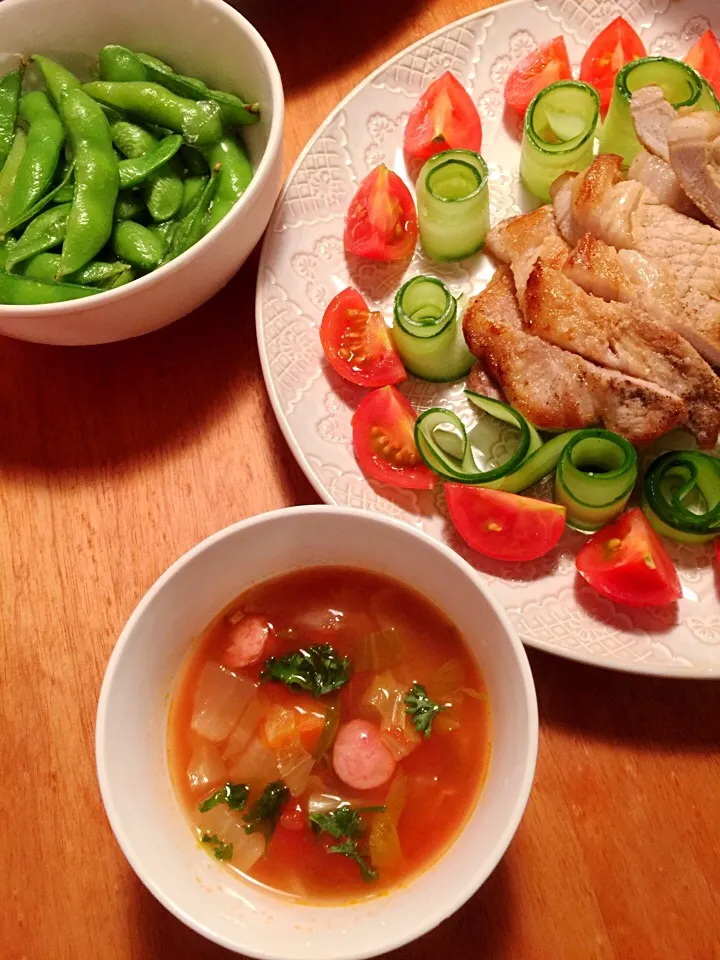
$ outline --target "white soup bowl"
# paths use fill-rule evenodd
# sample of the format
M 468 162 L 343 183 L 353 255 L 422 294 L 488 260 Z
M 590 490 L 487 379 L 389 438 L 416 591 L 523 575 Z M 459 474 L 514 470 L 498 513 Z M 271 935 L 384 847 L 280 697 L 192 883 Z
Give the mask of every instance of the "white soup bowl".
M 355 510 L 320 506 L 291 508 L 247 519 L 210 536 L 175 562 L 145 595 L 125 626 L 109 662 L 100 697 L 96 734 L 97 765 L 102 797 L 115 836 L 137 875 L 162 904 L 195 931 L 231 950 L 267 960 L 357 960 L 390 951 L 430 930 L 466 902 L 492 872 L 514 835 L 530 793 L 537 753 L 538 725 L 535 691 L 526 655 L 508 620 L 474 570 L 454 552 L 405 524 Z M 167 758 L 168 707 L 175 681 L 195 639 L 222 609 L 251 585 L 298 569 L 320 565 L 342 565 L 368 569 L 405 582 L 445 612 L 458 628 L 477 661 L 487 687 L 491 714 L 491 756 L 486 781 L 472 812 L 456 841 L 425 872 L 387 894 L 366 901 L 318 906 L 299 903 L 237 877 L 201 849 L 172 789 Z

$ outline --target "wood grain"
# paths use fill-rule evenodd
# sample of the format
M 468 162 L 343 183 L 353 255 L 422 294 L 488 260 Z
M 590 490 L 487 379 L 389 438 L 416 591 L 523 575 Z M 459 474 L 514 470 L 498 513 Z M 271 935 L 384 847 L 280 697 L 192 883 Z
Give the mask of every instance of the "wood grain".
M 183 927 L 146 892 L 124 860 L 106 823 L 95 779 L 93 741 L 96 700 L 105 664 L 124 621 L 147 587 L 175 558 L 208 533 L 247 515 L 316 498 L 284 444 L 265 393 L 254 338 L 255 255 L 217 299 L 171 328 L 132 342 L 97 348 L 61 349 L 0 340 L 0 825 L 0 956 L 5 960 L 218 960 L 231 957 Z M 717 960 L 720 956 L 720 711 L 717 685 L 616 675 L 532 653 L 542 725 L 536 785 L 524 821 L 510 850 L 487 884 L 462 911 L 424 939 L 392 956 L 398 960 Z M 486 4 L 464 0 L 364 0 L 361 9 L 326 0 L 297 3 L 258 0 L 245 6 L 278 57 L 287 92 L 286 171 L 327 111 L 374 67 L 415 39 Z

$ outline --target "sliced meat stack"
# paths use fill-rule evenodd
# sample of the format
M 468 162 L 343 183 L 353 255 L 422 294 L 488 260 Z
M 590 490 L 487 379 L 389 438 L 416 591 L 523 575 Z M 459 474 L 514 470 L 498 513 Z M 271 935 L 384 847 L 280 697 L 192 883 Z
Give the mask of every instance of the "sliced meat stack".
M 679 425 L 686 425 L 704 449 L 714 447 L 720 431 L 720 380 L 706 360 L 720 362 L 720 232 L 659 202 L 645 184 L 622 176 L 619 158 L 601 155 L 583 174 L 562 176 L 553 190 L 553 204 L 501 223 L 489 232 L 486 249 L 502 263 L 486 289 L 471 301 L 464 318 L 464 333 L 471 350 L 484 364 L 473 380 L 490 375 L 501 387 L 508 401 L 540 428 L 561 430 L 601 423 L 638 445 L 646 444 Z M 654 130 L 655 142 L 663 137 Z

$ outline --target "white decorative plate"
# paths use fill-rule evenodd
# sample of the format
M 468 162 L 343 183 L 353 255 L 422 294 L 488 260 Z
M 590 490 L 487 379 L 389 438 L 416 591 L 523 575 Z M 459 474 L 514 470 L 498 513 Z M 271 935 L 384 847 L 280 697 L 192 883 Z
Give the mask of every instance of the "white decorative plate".
M 503 123 L 503 85 L 513 64 L 538 43 L 564 32 L 572 61 L 578 65 L 590 38 L 620 13 L 642 34 L 649 52 L 681 57 L 708 25 L 720 30 L 720 5 L 697 0 L 519 0 L 459 20 L 401 52 L 358 86 L 323 123 L 293 168 L 268 229 L 261 260 L 257 293 L 257 331 L 265 378 L 277 417 L 295 456 L 324 502 L 380 512 L 406 520 L 454 547 L 478 569 L 506 608 L 524 643 L 570 658 L 625 671 L 689 677 L 720 676 L 720 599 L 718 574 L 713 568 L 714 549 L 670 544 L 686 594 L 675 608 L 635 611 L 617 608 L 575 579 L 574 556 L 581 536 L 568 531 L 556 549 L 540 561 L 517 565 L 489 561 L 464 546 L 447 519 L 442 494 L 419 494 L 369 484 L 356 466 L 351 445 L 350 418 L 364 391 L 339 380 L 324 362 L 318 332 L 323 310 L 334 295 L 352 282 L 389 318 L 397 279 L 385 280 L 380 267 L 368 261 L 361 276 L 350 277 L 342 248 L 344 214 L 360 180 L 383 160 L 411 184 L 403 163 L 402 136 L 405 119 L 422 90 L 448 68 L 462 81 L 477 103 L 483 122 L 483 154 L 489 166 L 492 222 L 523 209 L 518 179 L 519 145 Z M 439 275 L 456 294 L 479 292 L 495 267 L 484 254 L 458 264 L 439 266 L 417 252 L 407 272 Z M 463 383 L 436 385 L 411 379 L 401 387 L 417 410 L 444 404 L 464 410 Z

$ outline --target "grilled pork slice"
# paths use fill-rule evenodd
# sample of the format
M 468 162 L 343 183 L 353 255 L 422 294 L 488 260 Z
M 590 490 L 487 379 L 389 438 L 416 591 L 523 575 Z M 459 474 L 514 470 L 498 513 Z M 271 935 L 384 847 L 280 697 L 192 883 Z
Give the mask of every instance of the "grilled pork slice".
M 559 233 L 551 205 L 546 205 L 529 213 L 506 219 L 491 229 L 486 239 L 486 248 L 500 261 L 511 266 L 518 300 L 522 309 L 527 280 L 538 258 L 559 268 L 563 266 L 570 252 L 569 246 Z
M 650 153 L 666 162 L 670 162 L 667 137 L 667 128 L 676 116 L 675 110 L 665 98 L 662 87 L 650 85 L 632 92 L 630 110 L 636 135 L 644 148 Z
M 676 116 L 669 125 L 666 132 L 671 166 L 685 193 L 694 203 L 716 226 L 720 226 L 720 114 L 713 112 L 700 111 L 683 116 Z
M 488 231 L 485 242 L 485 250 L 502 263 L 509 264 L 518 257 L 531 251 L 547 238 L 561 238 L 552 205 L 547 204 L 528 213 L 515 216 L 502 221 Z
M 684 421 L 685 407 L 677 396 L 655 385 L 612 371 L 601 369 L 581 357 L 548 343 L 525 329 L 510 270 L 501 265 L 483 292 L 472 299 L 464 315 L 463 328 L 470 350 L 486 364 L 493 378 L 501 386 L 508 401 L 539 428 L 557 430 L 580 428 L 601 422 L 609 429 L 619 433 L 635 444 L 649 443 Z
M 703 221 L 706 219 L 700 209 L 689 199 L 669 162 L 651 154 L 644 150 L 640 150 L 633 159 L 628 170 L 628 178 L 639 182 L 646 186 L 654 195 L 659 202 L 666 204 L 684 215 Z
M 655 383 L 679 397 L 684 403 L 688 425 L 702 447 L 713 448 L 720 432 L 720 380 L 690 344 L 673 329 L 653 319 L 643 311 L 626 303 L 608 302 L 587 292 L 567 275 L 539 259 L 528 278 L 524 309 L 526 322 L 531 332 L 554 344 L 608 368 Z M 576 249 L 572 256 L 579 260 L 578 254 Z M 585 248 L 594 246 L 586 241 Z
M 639 183 L 622 179 L 620 158 L 613 155 L 599 155 L 585 171 L 572 180 L 565 178 L 555 193 L 559 210 L 566 214 L 560 226 L 567 223 L 568 189 L 572 235 L 590 232 L 612 246 L 635 250 L 657 264 L 652 267 L 662 273 L 665 285 L 672 281 L 683 309 L 679 314 L 669 314 L 661 305 L 658 310 L 709 362 L 720 366 L 720 231 L 684 216 L 657 201 L 653 194 Z

